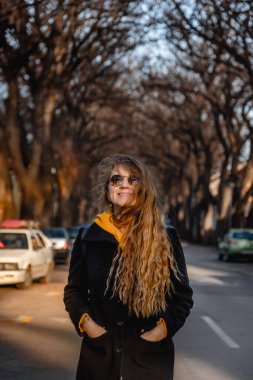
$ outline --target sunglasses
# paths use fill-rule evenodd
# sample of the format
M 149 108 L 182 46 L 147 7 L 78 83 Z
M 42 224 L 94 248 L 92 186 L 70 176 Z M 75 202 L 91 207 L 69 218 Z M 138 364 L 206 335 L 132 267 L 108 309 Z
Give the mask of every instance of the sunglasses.
M 113 185 L 112 186 L 118 187 L 116 186 L 122 186 L 124 182 L 124 178 L 127 178 L 128 184 L 132 186 L 136 185 L 142 182 L 141 178 L 137 177 L 130 177 L 119 175 L 114 175 L 110 178 L 109 182 Z

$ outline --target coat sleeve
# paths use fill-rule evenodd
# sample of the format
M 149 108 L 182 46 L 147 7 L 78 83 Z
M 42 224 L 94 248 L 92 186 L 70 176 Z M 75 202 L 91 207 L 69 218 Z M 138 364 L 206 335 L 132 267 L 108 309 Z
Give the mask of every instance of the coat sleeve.
M 166 310 L 162 312 L 161 316 L 165 321 L 167 329 L 167 336 L 172 338 L 179 329 L 184 325 L 185 321 L 189 314 L 190 310 L 193 306 L 193 301 L 192 296 L 193 292 L 191 286 L 190 288 L 189 282 L 184 255 L 177 232 L 174 228 L 170 228 L 168 232 L 170 241 L 172 245 L 174 254 L 174 258 L 176 262 L 179 272 L 179 278 L 178 280 L 171 271 L 171 280 L 173 284 L 174 288 L 171 295 L 167 297 L 167 303 Z
M 81 318 L 84 313 L 89 313 L 88 300 L 88 288 L 87 284 L 85 280 L 85 242 L 82 241 L 82 235 L 83 227 L 79 231 L 72 250 L 71 257 L 70 266 L 67 284 L 64 289 L 64 302 L 66 310 L 69 314 L 70 318 L 75 326 L 77 333 L 81 336 L 85 335 L 79 330 L 79 322 Z

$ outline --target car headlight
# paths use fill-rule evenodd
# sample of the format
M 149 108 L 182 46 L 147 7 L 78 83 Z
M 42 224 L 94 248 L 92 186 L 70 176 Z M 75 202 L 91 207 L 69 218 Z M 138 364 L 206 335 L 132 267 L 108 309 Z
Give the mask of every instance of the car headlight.
M 16 263 L 0 263 L 0 270 L 18 270 L 18 264 Z

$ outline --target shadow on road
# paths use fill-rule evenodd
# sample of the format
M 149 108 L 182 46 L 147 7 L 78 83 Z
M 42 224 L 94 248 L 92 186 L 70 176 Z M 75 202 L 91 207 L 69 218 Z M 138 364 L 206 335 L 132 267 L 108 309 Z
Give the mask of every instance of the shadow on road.
M 70 380 L 75 378 L 75 372 L 80 348 L 81 340 L 69 325 L 54 322 L 53 326 L 51 321 L 47 321 L 44 325 L 40 324 L 31 323 L 23 325 L 13 321 L 0 321 L 1 332 L 0 343 L 0 369 L 1 379 L 9 380 Z

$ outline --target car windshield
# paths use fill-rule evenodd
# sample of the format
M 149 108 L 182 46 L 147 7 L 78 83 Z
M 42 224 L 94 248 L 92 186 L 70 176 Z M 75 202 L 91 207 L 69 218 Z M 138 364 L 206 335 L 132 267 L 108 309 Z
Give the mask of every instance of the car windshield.
M 248 231 L 243 231 L 245 232 L 234 232 L 232 233 L 232 237 L 236 239 L 242 239 L 253 240 L 253 233 Z
M 7 233 L 0 233 L 0 249 L 28 249 L 28 243 L 26 234 L 22 233 L 9 233 L 5 232 Z
M 60 229 L 42 229 L 42 230 L 46 235 L 47 236 L 50 238 L 65 238 L 65 235 L 64 230 Z

